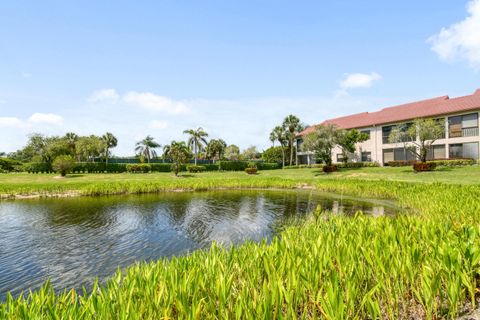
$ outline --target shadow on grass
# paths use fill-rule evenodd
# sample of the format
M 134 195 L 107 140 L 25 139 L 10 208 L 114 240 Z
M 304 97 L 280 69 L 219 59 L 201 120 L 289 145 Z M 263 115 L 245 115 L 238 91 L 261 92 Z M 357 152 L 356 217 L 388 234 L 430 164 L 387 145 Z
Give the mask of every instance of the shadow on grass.
M 83 177 L 86 175 L 84 174 L 69 174 L 65 177 L 68 178 L 78 178 Z

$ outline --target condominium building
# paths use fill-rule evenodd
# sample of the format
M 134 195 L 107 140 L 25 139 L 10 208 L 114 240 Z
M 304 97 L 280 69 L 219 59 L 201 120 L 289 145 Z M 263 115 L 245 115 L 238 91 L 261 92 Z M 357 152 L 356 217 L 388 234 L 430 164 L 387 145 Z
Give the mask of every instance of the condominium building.
M 451 98 L 444 96 L 385 108 L 375 112 L 367 112 L 326 120 L 320 124 L 332 124 L 344 129 L 356 129 L 367 134 L 369 138 L 366 142 L 358 143 L 355 153 L 351 155 L 350 160 L 356 162 L 377 162 L 382 165 L 392 161 L 411 160 L 415 159 L 414 154 L 404 147 L 404 143 L 389 143 L 390 132 L 397 126 L 408 128 L 416 118 L 429 118 L 434 119 L 444 124 L 445 130 L 443 137 L 435 141 L 428 155 L 428 159 L 465 158 L 479 159 L 479 145 L 480 141 L 479 130 L 480 96 L 480 88 L 473 95 Z M 313 152 L 301 151 L 300 147 L 304 136 L 314 131 L 318 125 L 314 125 L 301 132 L 297 137 L 297 159 L 299 164 L 311 164 L 315 162 Z M 340 147 L 335 147 L 332 156 L 333 162 L 341 162 L 342 156 Z

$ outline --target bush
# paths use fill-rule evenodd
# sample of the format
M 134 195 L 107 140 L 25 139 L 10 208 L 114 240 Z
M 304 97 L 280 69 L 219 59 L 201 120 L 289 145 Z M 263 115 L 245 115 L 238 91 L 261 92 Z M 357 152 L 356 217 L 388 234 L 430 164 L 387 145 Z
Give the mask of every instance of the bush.
M 207 172 L 208 171 L 218 171 L 219 169 L 219 165 L 217 164 L 205 164 L 201 165 L 204 166 Z
M 0 170 L 4 171 L 5 172 L 21 172 L 25 170 L 23 163 L 17 160 L 6 158 L 0 158 Z
M 147 173 L 151 171 L 151 169 L 152 169 L 150 164 L 127 164 L 126 166 L 127 172 L 134 173 Z
M 243 161 L 220 161 L 218 162 L 219 170 L 226 171 L 244 171 L 247 167 L 247 162 Z
M 206 167 L 202 165 L 189 165 L 191 166 L 187 166 L 187 168 L 188 172 L 193 173 L 197 173 L 206 171 Z
M 172 165 L 169 163 L 153 163 L 151 164 L 150 164 L 152 173 L 153 172 L 171 172 L 172 170 Z
M 249 168 L 245 168 L 245 171 L 246 173 L 251 175 L 256 174 L 258 169 L 255 167 L 247 167 Z
M 423 162 L 419 162 L 412 165 L 415 172 L 433 171 L 436 167 L 436 163 L 432 162 L 428 162 L 422 163 Z
M 50 163 L 36 162 L 31 162 L 33 163 L 28 163 L 24 165 L 24 169 L 29 173 L 52 173 L 53 171 L 52 167 Z
M 337 171 L 337 166 L 335 165 L 328 166 L 326 165 L 322 167 L 323 172 L 328 173 L 329 173 Z
M 312 168 L 321 168 L 325 165 L 321 164 L 313 164 L 309 165 L 301 164 L 302 165 L 290 166 L 285 166 L 284 169 L 295 169 Z
M 273 163 L 261 162 L 257 164 L 257 168 L 260 170 L 272 170 L 281 169 L 282 167 L 283 166 L 279 163 Z
M 55 172 L 60 173 L 62 177 L 66 176 L 67 173 L 71 172 L 75 165 L 75 160 L 72 156 L 68 155 L 64 155 L 56 157 L 52 164 L 52 167 Z
M 475 164 L 475 160 L 471 159 L 435 159 L 437 160 L 428 161 L 434 163 L 438 166 L 464 166 L 473 165 Z
M 417 160 L 399 160 L 395 161 L 390 161 L 385 164 L 385 166 L 395 167 L 410 166 L 415 165 L 413 164 L 417 163 Z
M 346 163 L 341 163 L 336 165 L 338 169 L 339 168 L 352 168 L 371 167 L 379 167 L 379 163 L 377 162 L 350 162 Z

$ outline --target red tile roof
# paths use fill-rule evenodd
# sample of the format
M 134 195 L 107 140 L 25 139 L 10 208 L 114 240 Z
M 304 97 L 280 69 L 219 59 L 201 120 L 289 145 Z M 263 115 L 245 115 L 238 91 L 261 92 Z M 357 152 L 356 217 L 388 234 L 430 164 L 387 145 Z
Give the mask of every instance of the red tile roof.
M 410 120 L 417 118 L 436 116 L 477 109 L 480 109 L 480 88 L 472 95 L 464 96 L 450 99 L 448 96 L 444 96 L 385 108 L 375 112 L 367 112 L 345 116 L 327 120 L 321 123 L 322 125 L 327 124 L 333 124 L 345 129 L 359 128 L 371 126 Z M 316 126 L 310 126 L 298 135 L 304 135 L 313 132 Z

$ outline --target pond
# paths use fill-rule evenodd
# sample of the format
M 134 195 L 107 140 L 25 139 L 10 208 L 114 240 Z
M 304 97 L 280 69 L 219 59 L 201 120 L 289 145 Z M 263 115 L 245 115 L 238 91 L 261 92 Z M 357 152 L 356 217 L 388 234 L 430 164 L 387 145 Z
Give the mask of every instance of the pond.
M 4 300 L 9 291 L 15 296 L 25 290 L 36 289 L 49 278 L 55 289 L 89 287 L 97 276 L 102 281 L 113 274 L 118 267 L 122 268 L 139 261 L 145 261 L 185 254 L 192 250 L 208 247 L 213 240 L 225 244 L 236 244 L 248 240 L 259 241 L 263 238 L 270 239 L 282 224 L 292 217 L 300 217 L 312 211 L 319 205 L 336 213 L 351 215 L 360 210 L 367 214 L 395 214 L 397 208 L 390 202 L 347 198 L 313 191 L 301 190 L 295 191 L 251 190 L 246 191 L 184 192 L 143 195 L 22 200 L 0 202 L 0 300 Z

